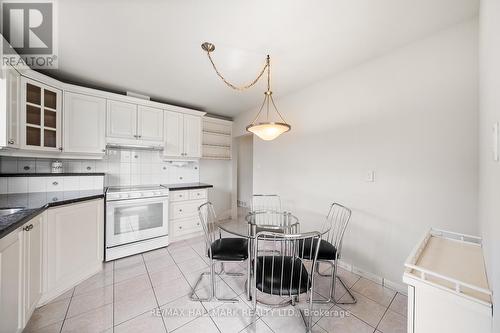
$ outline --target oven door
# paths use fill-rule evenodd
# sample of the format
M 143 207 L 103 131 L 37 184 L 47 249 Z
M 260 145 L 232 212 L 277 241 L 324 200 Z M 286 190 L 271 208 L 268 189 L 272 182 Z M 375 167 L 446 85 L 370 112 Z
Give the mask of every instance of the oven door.
M 106 207 L 106 244 L 107 248 L 161 236 L 168 235 L 168 197 L 157 197 L 155 198 L 122 200 L 114 201 L 108 201 Z

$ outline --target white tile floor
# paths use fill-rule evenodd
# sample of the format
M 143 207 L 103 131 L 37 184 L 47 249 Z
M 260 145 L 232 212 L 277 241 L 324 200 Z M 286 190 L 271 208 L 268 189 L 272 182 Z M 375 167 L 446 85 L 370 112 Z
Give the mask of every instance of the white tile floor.
M 304 332 L 305 328 L 298 311 L 291 307 L 286 308 L 280 312 L 264 313 L 254 316 L 248 314 L 250 306 L 245 297 L 245 278 L 224 276 L 217 281 L 218 295 L 226 297 L 238 297 L 241 301 L 235 304 L 212 302 L 194 302 L 189 299 L 189 294 L 200 273 L 207 270 L 207 260 L 204 254 L 204 244 L 200 238 L 172 244 L 168 247 L 105 264 L 104 270 L 85 281 L 50 303 L 37 309 L 24 332 L 146 332 L 150 333 L 161 332 L 276 332 Z M 315 304 L 314 333 L 378 332 L 387 333 L 406 332 L 406 296 L 342 269 L 341 274 L 359 301 L 354 305 Z M 319 295 L 327 293 L 329 282 L 327 278 L 318 278 L 316 291 Z M 204 281 L 197 290 L 198 297 L 206 296 L 208 292 L 208 281 Z M 245 271 L 245 264 L 226 265 L 226 271 Z M 349 299 L 344 289 L 339 285 L 337 299 Z M 297 307 L 305 307 L 304 302 Z

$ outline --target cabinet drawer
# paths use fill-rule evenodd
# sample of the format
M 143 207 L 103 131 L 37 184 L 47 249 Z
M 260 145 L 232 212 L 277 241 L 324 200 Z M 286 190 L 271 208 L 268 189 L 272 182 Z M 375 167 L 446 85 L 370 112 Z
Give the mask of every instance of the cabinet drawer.
M 171 191 L 170 194 L 170 201 L 175 202 L 175 201 L 179 201 L 188 200 L 189 198 L 189 191 Z
M 189 199 L 191 200 L 202 199 L 206 199 L 207 197 L 207 190 L 205 189 L 201 189 L 197 190 L 190 190 L 189 193 Z
M 174 237 L 176 237 L 196 232 L 199 232 L 203 230 L 201 224 L 201 223 L 198 218 L 191 218 L 193 219 L 188 219 L 177 221 L 174 223 L 173 228 Z
M 169 215 L 171 219 L 177 219 L 198 216 L 198 207 L 205 201 L 201 200 L 192 201 L 175 202 L 170 205 Z

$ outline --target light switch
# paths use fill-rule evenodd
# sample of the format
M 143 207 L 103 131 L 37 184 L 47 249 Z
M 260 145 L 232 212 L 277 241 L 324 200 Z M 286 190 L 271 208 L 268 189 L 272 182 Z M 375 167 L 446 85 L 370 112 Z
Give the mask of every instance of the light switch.
M 492 147 L 493 151 L 493 160 L 497 162 L 499 161 L 499 123 L 497 122 L 493 124 L 493 128 L 492 135 L 493 143 Z
M 365 181 L 368 182 L 374 182 L 375 180 L 375 171 L 371 170 L 367 172 L 366 175 Z

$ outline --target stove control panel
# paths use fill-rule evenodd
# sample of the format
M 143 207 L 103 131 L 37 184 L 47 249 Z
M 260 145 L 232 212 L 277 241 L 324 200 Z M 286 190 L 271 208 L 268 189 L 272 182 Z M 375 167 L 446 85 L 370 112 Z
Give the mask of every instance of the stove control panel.
M 123 200 L 136 199 L 145 198 L 164 197 L 168 197 L 169 192 L 168 189 L 162 189 L 158 190 L 144 190 L 140 191 L 118 192 L 106 193 L 106 200 L 109 201 Z

